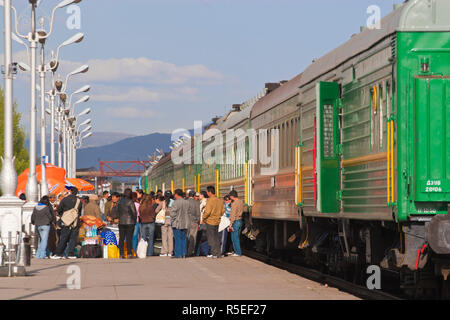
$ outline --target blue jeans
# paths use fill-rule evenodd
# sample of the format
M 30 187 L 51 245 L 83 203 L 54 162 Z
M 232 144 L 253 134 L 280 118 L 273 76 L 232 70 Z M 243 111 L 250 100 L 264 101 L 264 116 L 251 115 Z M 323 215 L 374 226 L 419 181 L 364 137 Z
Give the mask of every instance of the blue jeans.
M 132 245 L 134 252 L 136 252 L 139 238 L 141 226 L 141 223 L 136 223 L 134 230 L 133 236 L 132 239 Z
M 233 224 L 232 229 L 233 227 L 233 232 L 231 233 L 231 237 L 235 254 L 240 255 L 242 255 L 242 253 L 240 245 L 240 235 L 242 224 L 242 220 L 236 220 Z
M 179 229 L 173 228 L 174 237 L 175 239 L 174 252 L 174 256 L 177 258 L 181 258 L 187 255 L 187 234 L 186 229 Z
M 141 225 L 141 239 L 143 239 L 148 242 L 147 255 L 148 256 L 153 256 L 154 252 L 154 239 L 155 227 L 155 223 L 146 223 Z
M 45 226 L 40 226 L 37 228 L 39 233 L 40 239 L 40 243 L 36 252 L 36 258 L 39 259 L 45 259 L 47 255 L 47 246 L 50 227 L 49 225 Z

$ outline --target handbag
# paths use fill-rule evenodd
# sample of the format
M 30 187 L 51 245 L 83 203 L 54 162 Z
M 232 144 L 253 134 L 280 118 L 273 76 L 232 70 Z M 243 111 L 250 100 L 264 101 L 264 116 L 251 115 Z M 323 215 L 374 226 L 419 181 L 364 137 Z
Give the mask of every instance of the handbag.
M 64 212 L 62 216 L 60 221 L 64 224 L 63 225 L 70 228 L 71 227 L 76 227 L 77 225 L 78 219 L 78 207 L 80 203 L 80 199 L 77 199 L 75 207 Z
M 227 218 L 224 214 L 221 218 L 221 219 L 218 230 L 220 232 L 224 230 L 225 229 L 230 226 L 231 222 L 229 218 Z
M 147 255 L 148 242 L 143 239 L 141 239 L 138 244 L 137 249 L 136 255 L 137 253 L 138 258 L 143 259 L 145 259 Z
M 155 223 L 159 224 L 163 224 L 163 225 L 165 224 L 166 216 L 166 209 L 162 209 L 157 215 L 155 219 Z

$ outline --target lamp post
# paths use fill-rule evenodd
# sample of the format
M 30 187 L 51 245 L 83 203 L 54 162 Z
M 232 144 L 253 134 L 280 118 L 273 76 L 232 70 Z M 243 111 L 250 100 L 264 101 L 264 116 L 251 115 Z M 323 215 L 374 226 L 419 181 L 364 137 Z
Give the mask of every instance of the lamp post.
M 50 161 L 52 164 L 56 164 L 55 153 L 55 118 L 56 108 L 55 104 L 57 97 L 57 93 L 55 79 L 55 74 L 59 66 L 59 62 L 60 50 L 64 47 L 76 43 L 80 43 L 84 38 L 84 33 L 78 33 L 73 36 L 65 41 L 57 47 L 56 54 L 52 51 L 52 56 L 50 64 L 50 70 L 52 74 L 52 88 L 49 93 L 50 99 L 51 120 L 50 137 Z M 62 83 L 60 83 L 60 87 L 58 91 L 62 90 Z
M 5 50 L 4 57 L 4 136 L 4 150 L 1 173 L 0 174 L 0 183 L 3 195 L 0 199 L 0 221 L 2 242 L 8 247 L 15 243 L 16 233 L 20 234 L 18 246 L 22 242 L 22 218 L 23 214 L 22 209 L 24 203 L 15 196 L 17 184 L 17 173 L 14 166 L 13 143 L 13 90 L 14 66 L 12 62 L 12 45 L 11 40 L 12 36 L 11 23 L 11 0 L 5 0 L 2 4 L 4 7 L 4 46 Z M 25 266 L 21 263 L 16 266 L 15 275 L 25 275 Z M 8 276 L 12 276 L 12 268 L 9 268 Z M 8 236 L 12 234 L 12 239 Z
M 31 32 L 27 35 L 23 35 L 18 32 L 18 26 L 17 11 L 13 8 L 15 15 L 15 24 L 16 34 L 29 42 L 30 52 L 30 65 L 31 82 L 30 91 L 31 95 L 30 114 L 30 144 L 29 151 L 30 155 L 29 168 L 30 171 L 26 187 L 26 194 L 28 202 L 27 211 L 34 207 L 38 197 L 38 186 L 36 176 L 36 93 L 36 87 L 37 47 L 39 42 L 45 41 L 52 33 L 56 10 L 67 6 L 75 2 L 79 2 L 82 0 L 64 0 L 57 5 L 52 11 L 50 22 L 50 27 L 48 33 L 36 31 L 36 9 L 38 0 L 29 0 L 31 7 Z
M 59 104 L 57 113 L 58 115 L 58 126 L 59 132 L 58 147 L 58 166 L 62 167 L 67 170 L 65 165 L 66 163 L 64 150 L 66 146 L 65 143 L 66 138 L 66 134 L 65 123 L 67 119 L 65 113 L 65 103 L 67 99 L 66 89 L 67 91 L 68 82 L 70 77 L 79 74 L 86 73 L 89 69 L 89 65 L 83 65 L 75 70 L 68 74 L 64 83 L 58 77 L 57 84 L 57 91 L 58 89 L 60 99 L 64 103 Z M 88 90 L 90 90 L 90 86 Z
M 68 146 L 69 150 L 68 157 L 68 166 L 69 174 L 71 178 L 75 178 L 76 174 L 76 170 L 75 165 L 76 161 L 75 140 L 75 133 L 76 123 L 81 116 L 87 115 L 92 111 L 89 107 L 75 117 L 72 117 L 69 121 L 69 127 Z

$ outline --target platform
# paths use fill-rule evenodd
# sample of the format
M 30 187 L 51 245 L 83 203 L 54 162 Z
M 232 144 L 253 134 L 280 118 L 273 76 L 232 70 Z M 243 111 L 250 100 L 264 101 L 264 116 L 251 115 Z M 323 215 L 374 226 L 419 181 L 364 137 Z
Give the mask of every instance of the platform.
M 228 257 L 220 259 L 209 259 L 205 257 L 182 259 L 174 259 L 163 257 L 153 257 L 148 259 L 123 260 L 115 259 L 39 260 L 33 259 L 31 267 L 27 267 L 28 276 L 19 278 L 3 278 L 0 282 L 0 299 L 91 300 L 159 300 L 163 299 L 176 300 L 342 300 L 353 300 L 358 298 L 333 288 L 327 287 L 303 278 L 299 276 L 246 257 Z M 79 265 L 81 273 L 81 290 L 68 290 L 66 283 L 68 277 L 67 270 L 70 265 Z

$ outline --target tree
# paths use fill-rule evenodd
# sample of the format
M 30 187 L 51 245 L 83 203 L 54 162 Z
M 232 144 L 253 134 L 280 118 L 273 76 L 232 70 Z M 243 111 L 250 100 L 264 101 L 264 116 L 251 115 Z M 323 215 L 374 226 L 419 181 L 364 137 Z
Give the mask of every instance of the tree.
M 17 110 L 17 103 L 14 103 L 13 120 L 13 150 L 15 158 L 15 165 L 16 171 L 18 175 L 22 173 L 28 167 L 29 163 L 29 156 L 28 151 L 25 146 L 26 137 L 24 128 L 20 124 L 21 119 L 22 115 Z M 4 92 L 2 88 L 0 88 L 0 156 L 4 156 Z

